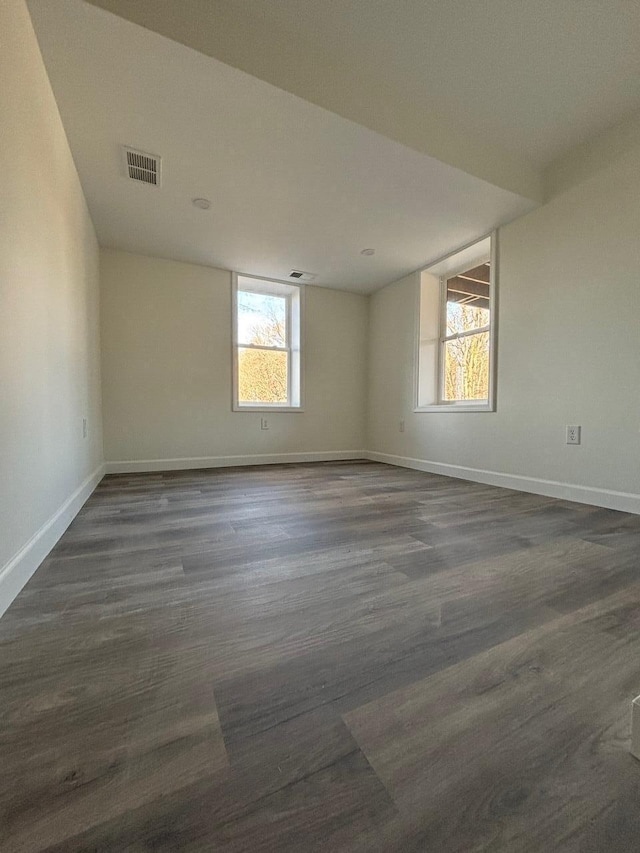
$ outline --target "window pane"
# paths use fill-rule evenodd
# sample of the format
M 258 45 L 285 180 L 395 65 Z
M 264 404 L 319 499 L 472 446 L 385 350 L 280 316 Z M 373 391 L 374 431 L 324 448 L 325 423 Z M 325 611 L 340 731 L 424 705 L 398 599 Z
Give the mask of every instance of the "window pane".
M 287 397 L 288 353 L 283 351 L 250 349 L 238 347 L 238 401 L 242 404 L 254 403 L 259 404 L 287 404 Z
M 489 299 L 490 263 L 485 263 L 461 273 L 447 280 L 447 335 L 480 328 L 488 326 L 490 322 Z
M 284 297 L 238 290 L 237 294 L 238 328 L 238 342 L 242 344 L 255 344 L 265 346 L 286 347 L 286 301 Z
M 489 392 L 489 332 L 483 332 L 446 342 L 444 346 L 445 355 L 444 362 L 444 389 L 446 401 L 487 400 Z

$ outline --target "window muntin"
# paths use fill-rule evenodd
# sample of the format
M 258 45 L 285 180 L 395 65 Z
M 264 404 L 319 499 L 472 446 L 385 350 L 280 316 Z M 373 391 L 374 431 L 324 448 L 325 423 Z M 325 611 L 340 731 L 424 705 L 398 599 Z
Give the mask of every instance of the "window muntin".
M 300 339 L 302 290 L 300 286 L 236 275 L 234 283 L 234 410 L 280 409 L 301 410 L 301 343 Z
M 437 262 L 419 274 L 419 306 L 417 320 L 416 383 L 416 411 L 493 411 L 495 404 L 495 387 L 493 379 L 495 363 L 495 309 L 496 303 L 495 234 Z

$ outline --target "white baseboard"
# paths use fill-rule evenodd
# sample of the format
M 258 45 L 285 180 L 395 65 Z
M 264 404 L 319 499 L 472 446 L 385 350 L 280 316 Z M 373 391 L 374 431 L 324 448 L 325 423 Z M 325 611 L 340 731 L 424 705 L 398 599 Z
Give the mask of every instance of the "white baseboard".
M 344 461 L 368 458 L 365 450 L 355 450 L 353 451 L 328 451 L 240 455 L 236 456 L 190 457 L 159 459 L 111 461 L 105 462 L 105 472 L 110 474 L 150 472 L 244 466 L 331 461 Z
M 521 491 L 632 513 L 640 514 L 640 494 L 629 493 L 572 484 L 526 476 L 510 474 L 383 453 L 375 451 L 367 451 L 365 458 L 374 461 L 486 484 Z
M 0 617 L 4 613 L 66 530 L 104 475 L 104 465 L 100 464 L 72 494 L 19 551 L 0 570 Z

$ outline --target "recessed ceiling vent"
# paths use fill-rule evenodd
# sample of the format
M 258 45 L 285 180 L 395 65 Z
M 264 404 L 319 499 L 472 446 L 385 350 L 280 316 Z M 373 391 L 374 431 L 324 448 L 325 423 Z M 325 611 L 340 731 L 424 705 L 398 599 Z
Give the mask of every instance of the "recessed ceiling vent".
M 159 187 L 161 182 L 161 157 L 124 146 L 123 146 L 123 152 L 125 163 L 126 173 L 129 179 L 141 183 Z
M 291 270 L 288 277 L 295 279 L 302 282 L 311 282 L 317 278 L 317 274 L 296 270 Z

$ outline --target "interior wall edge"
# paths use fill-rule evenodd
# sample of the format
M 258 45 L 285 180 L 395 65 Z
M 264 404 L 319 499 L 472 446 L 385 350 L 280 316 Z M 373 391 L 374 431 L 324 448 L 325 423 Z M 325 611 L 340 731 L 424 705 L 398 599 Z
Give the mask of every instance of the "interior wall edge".
M 549 164 L 543 171 L 543 203 L 547 203 L 557 196 L 577 186 L 615 163 L 640 145 L 640 111 L 636 111 L 618 123 L 609 127 L 566 152 L 560 157 Z
M 102 479 L 105 473 L 105 466 L 102 462 L 80 485 L 30 539 L 0 570 L 0 617 L 2 616 L 57 543 Z
M 631 513 L 640 514 L 640 494 L 636 494 L 531 477 L 437 462 L 429 460 L 395 455 L 374 451 L 366 451 L 366 458 L 372 461 L 485 484 L 505 488 Z

